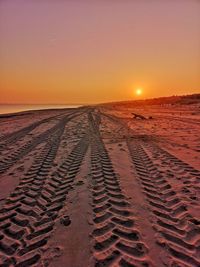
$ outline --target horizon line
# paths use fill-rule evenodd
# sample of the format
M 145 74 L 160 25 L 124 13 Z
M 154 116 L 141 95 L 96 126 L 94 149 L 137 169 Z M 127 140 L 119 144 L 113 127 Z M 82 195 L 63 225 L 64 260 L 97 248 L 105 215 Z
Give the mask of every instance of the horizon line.
M 0 103 L 0 105 L 93 105 L 98 104 L 111 103 L 118 102 L 135 101 L 141 101 L 157 99 L 162 98 L 176 97 L 180 97 L 196 95 L 200 94 L 200 92 L 198 93 L 187 94 L 177 95 L 172 95 L 156 97 L 153 97 L 141 99 L 134 99 L 118 100 L 102 101 L 98 102 L 86 103 Z

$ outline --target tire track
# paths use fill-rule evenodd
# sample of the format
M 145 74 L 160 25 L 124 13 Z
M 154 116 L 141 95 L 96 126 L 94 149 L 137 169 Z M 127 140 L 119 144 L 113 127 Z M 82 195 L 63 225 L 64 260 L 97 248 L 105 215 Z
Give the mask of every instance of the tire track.
M 30 232 L 34 228 L 31 228 L 29 216 L 32 217 L 37 215 L 37 213 L 33 211 L 34 202 L 37 197 L 38 192 L 35 187 L 42 187 L 44 183 L 45 179 L 48 174 L 52 162 L 55 157 L 55 154 L 59 144 L 59 138 L 62 133 L 60 129 L 59 133 L 55 134 L 54 140 L 49 140 L 43 149 L 40 155 L 36 158 L 31 167 L 24 177 L 21 180 L 19 184 L 14 191 L 6 201 L 5 205 L 1 210 L 0 225 L 1 231 L 2 240 L 0 244 L 0 251 L 9 256 L 13 255 L 20 245 L 21 240 L 25 233 Z M 16 265 L 16 260 L 13 258 L 8 258 L 4 261 L 4 265 L 9 266 L 12 264 Z M 10 249 L 10 242 L 13 242 L 15 249 L 11 250 L 12 244 Z M 27 206 L 30 206 L 31 208 L 27 210 Z
M 30 132 L 34 130 L 36 128 L 42 124 L 46 123 L 52 120 L 53 119 L 58 118 L 62 116 L 61 114 L 58 115 L 49 117 L 39 121 L 34 122 L 34 123 L 15 132 L 9 133 L 11 134 L 4 135 L 4 136 L 0 138 L 0 151 L 1 151 L 7 147 L 9 145 L 16 142 L 20 139 L 24 137 Z
M 193 201 L 198 201 L 200 198 L 200 171 L 196 169 L 187 163 L 181 160 L 164 149 L 162 148 L 158 145 L 151 142 L 148 142 L 143 144 L 144 149 L 148 152 L 154 162 L 162 168 L 164 167 L 167 169 L 166 172 L 168 179 L 178 180 L 179 184 L 179 193 L 185 200 L 187 194 L 187 201 L 189 201 L 188 205 L 192 204 L 191 203 L 191 199 Z
M 192 175 L 196 177 L 197 179 L 200 178 L 200 171 L 196 169 L 187 163 L 181 160 L 170 153 L 156 144 L 150 143 L 148 143 L 148 146 L 145 146 L 150 149 L 154 152 L 154 156 L 156 153 L 156 157 L 162 161 L 163 162 L 167 162 L 167 166 L 168 164 L 172 164 L 170 166 L 173 167 L 174 170 L 178 170 L 174 168 L 177 167 L 179 168 L 179 171 L 181 171 L 190 175 Z
M 132 160 L 133 161 L 138 178 L 153 216 L 154 216 L 155 222 L 152 226 L 157 233 L 157 243 L 170 254 L 171 260 L 168 264 L 169 266 L 174 265 L 183 267 L 187 266 L 200 267 L 200 221 L 192 216 L 188 211 L 186 205 L 182 202 L 177 193 L 177 190 L 173 189 L 172 185 L 166 180 L 165 175 L 146 153 L 143 147 L 148 148 L 152 146 L 150 140 L 142 141 L 136 138 L 133 142 L 128 138 L 127 143 Z M 160 152 L 166 156 L 165 160 L 170 161 L 177 166 L 184 168 L 184 172 L 194 176 L 199 183 L 199 171 L 196 170 L 188 164 L 181 161 L 155 144 L 155 146 Z M 112 119 L 112 116 L 106 116 L 117 124 L 122 124 L 116 118 Z
M 94 245 L 94 250 L 93 254 L 95 266 L 150 266 L 147 258 L 148 252 L 147 248 L 143 242 L 139 230 L 134 225 L 134 220 L 132 210 L 130 204 L 127 199 L 126 196 L 121 189 L 119 181 L 113 169 L 111 161 L 100 136 L 98 126 L 95 120 L 90 112 L 89 117 L 91 144 L 91 188 L 92 198 L 94 230 L 92 234 L 92 238 Z
M 19 160 L 29 153 L 36 147 L 41 143 L 46 142 L 47 142 L 48 138 L 54 134 L 59 128 L 63 128 L 63 124 L 64 125 L 72 119 L 81 114 L 77 112 L 74 113 L 76 114 L 71 114 L 67 115 L 59 121 L 56 125 L 42 133 L 32 139 L 25 144 L 21 147 L 10 153 L 10 154 L 3 157 L 0 162 L 0 174 L 2 174 L 4 173 L 10 168 Z
M 159 235 L 157 238 L 157 243 L 160 244 L 163 249 L 167 250 L 172 260 L 176 259 L 175 263 L 179 266 L 193 266 L 197 267 L 200 266 L 199 251 L 200 253 L 200 222 L 191 216 L 188 211 L 186 206 L 179 198 L 176 191 L 166 179 L 163 174 L 152 161 L 145 151 L 142 146 L 142 142 L 129 140 L 127 142 L 130 154 L 135 167 L 135 169 L 143 191 L 152 213 L 155 219 L 155 225 L 151 225 Z
M 78 172 L 88 147 L 89 143 L 87 134 L 83 137 L 55 172 L 49 178 L 48 175 L 52 163 L 56 155 L 63 131 L 61 127 L 45 147 L 32 166 L 25 177 L 21 181 L 19 185 L 7 200 L 0 214 L 0 266 L 15 266 L 19 267 L 28 266 L 41 266 L 42 257 L 47 247 L 47 243 L 55 227 L 55 223 L 59 216 L 59 212 L 61 211 L 65 204 L 67 192 L 72 189 L 74 180 Z

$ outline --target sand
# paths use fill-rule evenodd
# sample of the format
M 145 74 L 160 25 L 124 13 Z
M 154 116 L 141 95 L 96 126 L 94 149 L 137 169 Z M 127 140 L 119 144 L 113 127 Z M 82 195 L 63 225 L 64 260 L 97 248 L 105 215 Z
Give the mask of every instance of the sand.
M 200 113 L 197 105 L 131 107 L 109 105 L 94 107 L 83 107 L 75 109 L 35 111 L 0 118 L 0 266 L 48 266 L 52 267 L 123 266 L 151 266 L 162 267 L 171 266 L 175 267 L 200 266 L 200 118 Z M 136 113 L 153 119 L 133 119 L 132 113 Z

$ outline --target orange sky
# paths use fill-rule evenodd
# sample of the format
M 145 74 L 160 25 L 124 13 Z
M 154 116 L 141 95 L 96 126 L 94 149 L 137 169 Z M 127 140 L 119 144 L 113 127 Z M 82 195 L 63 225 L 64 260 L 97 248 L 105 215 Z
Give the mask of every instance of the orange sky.
M 78 1 L 49 1 L 1 0 L 0 5 L 0 103 L 95 103 L 115 100 L 138 99 L 134 92 L 138 88 L 143 88 L 143 93 L 139 98 L 146 98 L 179 94 L 200 93 L 200 1 L 194 0 L 172 0 L 109 1 Z

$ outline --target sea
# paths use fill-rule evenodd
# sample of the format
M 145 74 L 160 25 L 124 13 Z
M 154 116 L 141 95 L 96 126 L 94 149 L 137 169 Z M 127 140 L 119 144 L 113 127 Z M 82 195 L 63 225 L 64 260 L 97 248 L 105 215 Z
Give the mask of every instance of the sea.
M 80 105 L 34 105 L 26 104 L 28 105 L 20 104 L 0 104 L 0 114 L 6 114 L 19 112 L 24 111 L 34 110 L 49 109 L 55 109 L 72 108 L 76 108 L 82 106 Z

